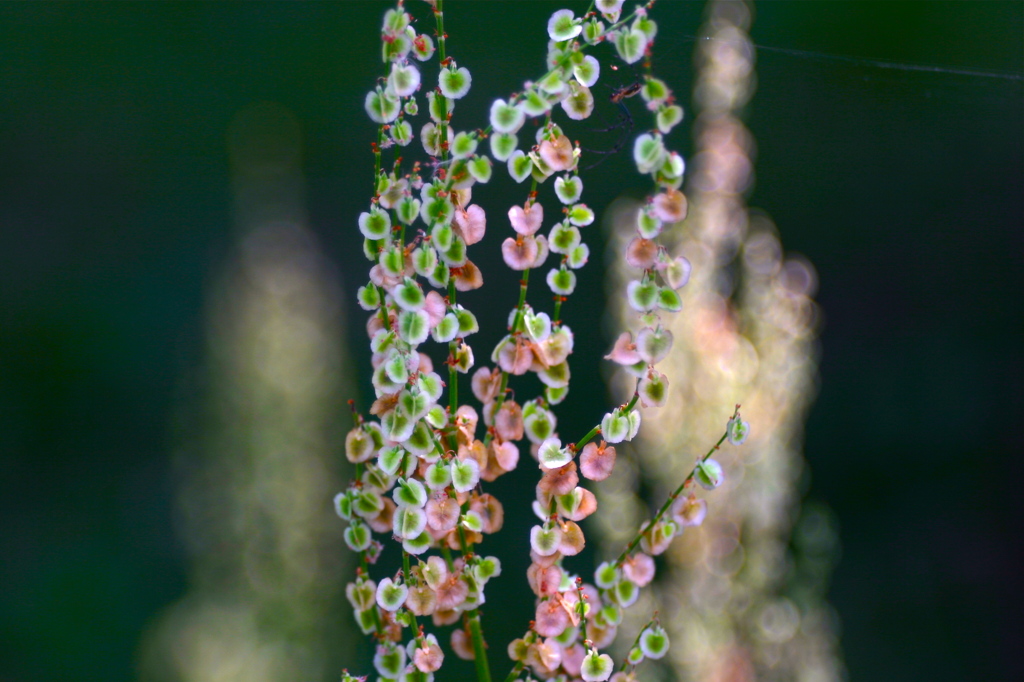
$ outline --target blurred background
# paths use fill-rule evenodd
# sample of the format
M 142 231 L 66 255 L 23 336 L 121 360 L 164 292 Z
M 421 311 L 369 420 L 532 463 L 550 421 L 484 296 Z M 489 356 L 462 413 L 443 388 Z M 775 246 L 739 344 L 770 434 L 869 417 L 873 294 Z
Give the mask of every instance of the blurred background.
M 378 25 L 386 3 L 0 3 L 0 633 L 0 680 L 335 679 L 343 665 L 370 670 L 341 589 L 352 571 L 329 500 L 346 480 L 339 440 L 350 425 L 345 399 L 370 402 L 363 315 L 351 302 L 367 271 L 354 226 L 369 197 L 373 125 L 364 116 L 362 98 L 380 74 Z M 782 247 L 816 269 L 816 379 L 811 369 L 801 472 L 793 493 L 827 515 L 841 542 L 825 595 L 837 615 L 843 664 L 851 680 L 1021 679 L 1021 608 L 1021 479 L 1022 261 L 1024 246 L 1024 7 L 1018 2 L 776 2 L 757 5 L 749 32 L 756 49 L 754 93 L 741 112 L 752 137 L 753 184 L 745 198 L 772 218 Z M 520 89 L 524 74 L 541 75 L 549 3 L 447 3 L 448 52 L 473 72 L 474 88 L 455 110 L 456 127 L 476 127 L 493 98 Z M 705 4 L 661 1 L 653 11 L 660 28 L 654 64 L 688 112 L 668 143 L 691 156 L 695 37 L 704 19 Z M 594 310 L 604 307 L 602 233 L 587 234 L 594 256 L 564 314 L 578 336 L 573 368 L 594 366 L 612 341 Z M 492 328 L 514 302 L 513 279 L 495 256 L 501 215 L 492 211 L 492 231 L 471 255 L 484 272 L 485 287 L 463 298 Z M 502 642 L 522 630 L 521 567 L 511 558 L 484 611 L 496 670 L 505 670 Z M 647 190 L 622 152 L 592 170 L 583 198 L 599 213 L 616 198 L 640 198 Z M 597 373 L 577 371 L 562 422 L 591 425 L 612 400 Z M 498 179 L 474 192 L 478 200 L 499 207 L 521 199 L 522 188 Z M 500 495 L 531 494 L 529 474 L 503 482 Z M 573 135 L 611 149 L 618 135 L 581 129 Z M 623 70 L 602 74 L 606 94 L 635 77 Z M 614 122 L 618 110 L 600 102 L 594 120 Z M 506 501 L 510 525 L 527 515 Z M 478 356 L 498 338 L 481 336 Z

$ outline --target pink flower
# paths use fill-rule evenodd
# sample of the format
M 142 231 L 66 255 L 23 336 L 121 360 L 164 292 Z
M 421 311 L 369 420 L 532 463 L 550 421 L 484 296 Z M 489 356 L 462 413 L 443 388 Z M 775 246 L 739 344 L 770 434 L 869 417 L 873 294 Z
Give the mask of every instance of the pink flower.
M 434 611 L 436 607 L 436 593 L 427 584 L 423 584 L 411 588 L 407 597 L 405 604 L 414 615 L 420 616 L 431 615 Z
M 629 244 L 626 249 L 625 258 L 628 264 L 633 267 L 644 269 L 648 269 L 654 266 L 656 262 L 658 254 L 658 245 L 652 240 L 636 237 Z
M 474 660 L 475 655 L 470 634 L 465 629 L 457 628 L 452 632 L 451 639 L 451 645 L 453 650 L 460 659 L 467 660 Z M 462 614 L 456 613 L 456 619 Z
M 583 476 L 591 480 L 600 481 L 608 478 L 614 467 L 616 460 L 616 452 L 614 447 L 602 440 L 599 445 L 593 442 L 589 443 L 584 447 L 580 457 L 580 469 Z
M 480 288 L 483 284 L 482 274 L 477 266 L 468 260 L 460 267 L 451 268 L 451 276 L 454 278 L 457 291 L 468 291 Z
M 585 547 L 585 537 L 582 530 L 577 524 L 572 521 L 566 521 L 561 524 L 562 530 L 562 539 L 559 548 L 560 553 L 566 556 L 573 556 L 579 553 Z
M 438 598 L 437 607 L 440 610 L 454 609 L 460 606 L 464 602 L 468 595 L 469 591 L 468 585 L 464 582 L 458 574 L 452 574 L 437 587 L 437 594 Z
M 474 374 L 471 381 L 472 390 L 475 397 L 482 403 L 487 404 L 491 402 L 496 398 L 501 382 L 501 372 L 497 369 L 490 370 L 485 367 L 480 367 Z
M 518 206 L 514 206 L 510 209 L 508 214 L 512 228 L 519 234 L 525 236 L 529 236 L 535 234 L 541 227 L 543 220 L 543 206 L 538 203 L 532 204 L 528 202 L 522 207 Z
M 486 218 L 484 210 L 479 206 L 474 204 L 462 209 L 456 209 L 453 220 L 453 226 L 456 233 L 464 239 L 467 245 L 475 244 L 482 240 L 486 230 Z
M 393 520 L 395 511 L 397 507 L 391 498 L 386 497 L 382 499 L 383 505 L 383 509 L 377 516 L 372 519 L 368 519 L 367 523 L 373 531 L 380 533 L 390 533 L 393 528 Z
M 550 637 L 542 641 L 534 642 L 528 649 L 525 660 L 538 674 L 546 676 L 550 675 L 559 665 L 561 661 L 561 647 L 556 640 Z
M 519 457 L 519 452 L 515 444 L 508 442 L 504 442 L 492 441 L 491 446 L 494 458 L 503 471 L 510 471 L 516 467 Z
M 444 657 L 443 653 L 437 643 L 435 635 L 429 634 L 424 639 L 423 646 L 416 648 L 413 654 L 413 660 L 414 664 L 419 671 L 424 673 L 436 671 L 441 667 Z
M 632 341 L 631 335 L 627 332 L 623 332 L 617 339 L 611 352 L 604 357 L 618 364 L 626 366 L 634 365 L 641 361 L 641 357 L 636 350 L 636 346 Z
M 504 344 L 498 354 L 498 364 L 505 371 L 516 376 L 524 374 L 529 370 L 534 358 L 533 353 L 528 342 L 519 337 L 515 337 L 515 339 Z
M 537 242 L 532 236 L 518 236 L 515 240 L 510 237 L 505 239 L 502 245 L 502 254 L 504 262 L 513 270 L 520 271 L 532 268 L 538 257 L 539 249 Z
M 684 498 L 680 497 L 675 500 L 670 508 L 670 512 L 672 519 L 682 527 L 691 526 L 698 526 L 702 524 L 707 512 L 707 502 L 703 499 L 699 499 L 691 493 L 689 496 Z
M 597 508 L 597 501 L 595 495 L 590 491 L 578 486 L 575 490 L 579 491 L 580 499 L 580 503 L 574 512 L 567 515 L 570 520 L 575 521 L 579 521 L 584 519 L 594 513 Z
M 460 513 L 460 507 L 456 500 L 449 497 L 442 492 L 440 496 L 432 496 L 425 505 L 428 527 L 437 531 L 451 531 L 456 527 Z
M 563 647 L 562 666 L 570 676 L 577 677 L 579 676 L 583 660 L 586 655 L 586 650 L 581 643 L 578 642 L 568 647 Z
M 546 493 L 550 495 L 564 495 L 572 491 L 579 484 L 579 478 L 577 474 L 577 467 L 575 461 L 571 461 L 560 468 L 546 470 L 541 479 L 537 485 L 538 495 L 542 493 Z
M 642 587 L 650 583 L 655 574 L 655 564 L 652 557 L 643 553 L 638 553 L 627 558 L 626 562 L 622 566 L 625 577 L 640 587 Z
M 510 441 L 517 441 L 522 439 L 524 435 L 524 430 L 522 410 L 520 406 L 514 401 L 510 400 L 505 400 L 494 417 L 494 426 L 497 433 L 503 440 Z
M 658 218 L 666 222 L 677 222 L 683 220 L 687 214 L 687 200 L 684 194 L 676 189 L 668 188 L 664 192 L 657 195 L 653 201 L 652 213 Z
M 559 566 L 551 565 L 546 566 L 536 563 L 532 563 L 527 571 L 527 575 L 528 581 L 535 594 L 542 597 L 556 594 L 560 585 L 562 576 L 562 570 Z
M 538 634 L 547 637 L 556 637 L 562 633 L 569 624 L 569 617 L 557 599 L 549 599 L 539 603 L 536 610 L 535 621 L 535 629 Z
M 554 171 L 561 171 L 570 169 L 574 166 L 573 149 L 572 144 L 568 137 L 563 134 L 558 136 L 553 139 L 546 139 L 541 142 L 539 152 L 541 158 L 550 169 Z

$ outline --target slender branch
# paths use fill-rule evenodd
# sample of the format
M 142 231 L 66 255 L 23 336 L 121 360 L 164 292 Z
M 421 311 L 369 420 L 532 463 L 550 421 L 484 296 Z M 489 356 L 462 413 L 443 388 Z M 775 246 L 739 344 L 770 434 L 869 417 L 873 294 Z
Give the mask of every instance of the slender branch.
M 469 613 L 469 623 L 471 638 L 473 643 L 475 667 L 476 667 L 477 677 L 480 682 L 491 682 L 491 677 L 486 652 L 486 646 L 483 637 L 478 610 L 474 608 Z
M 422 630 L 420 628 L 415 615 L 411 610 L 407 609 L 411 619 L 416 641 L 418 647 L 422 648 L 425 643 Z M 405 584 L 409 586 L 411 577 L 410 560 L 409 553 L 403 549 L 403 576 Z M 415 675 L 416 682 L 426 682 L 427 678 L 427 674 L 421 671 L 417 671 Z
M 376 198 L 378 194 L 378 184 L 380 176 L 382 157 L 382 149 L 384 141 L 384 133 L 385 125 L 381 124 L 378 128 L 377 143 L 373 147 L 375 161 L 373 183 L 373 194 Z
M 620 668 L 620 672 L 624 672 L 629 662 L 629 652 L 636 648 L 639 645 L 640 639 L 645 630 L 652 625 L 658 622 L 656 611 L 654 616 L 644 627 L 640 629 L 633 643 L 629 649 L 627 649 L 627 654 Z
M 600 424 L 598 424 L 589 431 L 584 437 L 574 444 L 574 450 L 577 452 L 600 432 Z M 635 392 L 629 403 L 627 403 L 623 409 L 623 414 L 630 412 L 635 406 L 639 398 L 639 393 Z
M 576 607 L 580 616 L 581 624 L 582 625 L 581 630 L 583 637 L 584 647 L 590 641 L 587 637 L 587 629 L 586 616 L 587 606 L 586 597 L 583 588 L 583 582 L 582 578 L 578 577 L 576 579 L 576 588 L 579 601 Z
M 659 521 L 674 501 L 692 481 L 696 470 L 696 466 L 668 498 L 650 522 L 640 530 L 616 561 L 615 566 L 620 568 L 639 543 L 643 535 Z M 728 427 L 712 448 L 698 460 L 697 464 L 704 462 L 718 449 L 728 436 Z M 738 404 L 730 420 L 738 418 L 739 412 Z
M 449 410 L 453 421 L 458 407 L 458 373 L 455 366 L 455 354 L 457 347 L 457 341 L 454 339 L 449 342 Z M 450 279 L 448 285 L 448 293 L 449 303 L 454 306 L 456 297 L 456 291 L 454 279 Z

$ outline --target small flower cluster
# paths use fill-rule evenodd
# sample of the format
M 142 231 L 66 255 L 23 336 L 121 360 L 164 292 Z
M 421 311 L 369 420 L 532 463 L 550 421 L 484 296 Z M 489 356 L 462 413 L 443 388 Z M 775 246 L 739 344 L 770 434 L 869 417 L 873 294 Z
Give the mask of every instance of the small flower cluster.
M 379 127 L 375 153 L 375 195 L 358 222 L 370 268 L 370 281 L 358 290 L 358 304 L 367 311 L 375 396 L 368 420 L 357 414 L 345 444 L 346 458 L 356 466 L 356 481 L 335 498 L 337 513 L 346 520 L 345 541 L 363 562 L 346 592 L 363 632 L 377 638 L 374 666 L 384 679 L 431 679 L 445 658 L 435 635 L 426 633 L 416 619 L 429 616 L 435 626 L 463 623 L 451 633 L 450 646 L 460 658 L 476 660 L 478 678 L 490 680 L 478 611 L 487 582 L 502 571 L 498 558 L 476 554 L 473 547 L 503 526 L 504 507 L 481 486 L 519 466 L 519 442 L 526 439 L 540 470 L 533 508 L 540 522 L 530 529 L 531 563 L 527 577 L 538 602 L 529 634 L 508 645 L 516 676 L 528 665 L 537 676 L 602 681 L 612 676 L 613 660 L 599 651 L 613 641 L 623 612 L 654 577 L 654 559 L 684 527 L 702 522 L 706 509 L 705 501 L 675 494 L 617 561 L 601 564 L 591 585 L 567 570 L 562 560 L 580 553 L 586 541 L 578 523 L 597 510 L 597 500 L 578 477 L 599 481 L 611 475 L 617 457 L 614 444 L 633 439 L 640 426 L 640 407 L 663 405 L 669 380 L 654 368 L 671 350 L 672 334 L 660 324 L 659 314 L 682 308 L 677 290 L 689 280 L 689 263 L 655 242 L 664 226 L 686 217 L 682 157 L 666 148 L 662 137 L 683 117 L 668 87 L 648 73 L 639 91 L 655 118 L 656 129 L 637 138 L 632 155 L 639 171 L 652 177 L 656 190 L 637 217 L 637 235 L 626 249 L 625 260 L 641 272 L 625 292 L 641 323 L 637 333 L 621 335 L 608 358 L 627 367 L 638 379 L 633 399 L 611 411 L 579 442 L 562 445 L 554 408 L 567 397 L 574 339 L 560 312 L 590 254 L 580 231 L 595 221 L 594 212 L 581 201 L 580 150 L 553 120 L 555 104 L 573 121 L 589 117 L 595 106 L 590 88 L 599 78 L 600 62 L 584 50 L 608 41 L 622 60 L 632 65 L 648 53 L 658 29 L 643 5 L 621 20 L 622 1 L 596 3 L 597 11 L 580 18 L 562 9 L 549 19 L 548 73 L 512 97 L 493 102 L 487 130 L 454 132 L 451 123 L 455 103 L 470 90 L 472 75 L 447 56 L 441 0 L 433 1 L 437 41 L 417 31 L 402 4 L 386 13 L 382 30 L 383 57 L 390 72 L 365 98 L 365 111 Z M 458 375 L 470 373 L 476 360 L 467 339 L 479 330 L 475 315 L 457 303 L 457 293 L 481 287 L 484 276 L 468 257 L 468 249 L 486 236 L 486 213 L 472 201 L 472 185 L 490 180 L 493 160 L 504 163 L 515 182 L 532 181 L 526 201 L 507 210 L 512 234 L 500 244 L 504 263 L 521 274 L 518 304 L 509 312 L 508 331 L 489 356 L 494 367 L 479 367 L 470 382 L 481 409 L 459 402 Z M 431 60 L 436 50 L 439 63 L 438 85 L 425 95 L 429 120 L 418 130 L 421 143 L 437 172 L 424 179 L 419 163 L 403 174 L 398 156 L 390 172 L 382 168 L 382 150 L 412 143 L 423 77 L 414 62 Z M 561 258 L 545 275 L 556 302 L 551 315 L 526 303 L 530 271 L 544 266 L 553 253 Z M 383 548 L 372 533 L 390 535 L 402 544 L 403 569 L 376 582 L 368 574 Z M 663 656 L 669 644 L 664 630 L 653 620 L 640 634 L 625 665 Z M 534 372 L 544 386 L 544 394 L 520 403 L 509 396 L 509 378 Z M 680 490 L 694 480 L 709 490 L 721 483 L 722 467 L 705 455 Z M 545 212 L 537 188 L 551 177 L 562 216 L 544 233 Z M 448 346 L 448 384 L 421 348 L 429 339 Z M 518 134 L 528 118 L 542 118 L 532 148 L 520 150 Z M 741 442 L 746 427 L 736 413 L 726 435 Z M 478 153 L 478 142 L 490 136 L 490 156 Z M 413 636 L 403 645 L 403 629 L 409 627 Z

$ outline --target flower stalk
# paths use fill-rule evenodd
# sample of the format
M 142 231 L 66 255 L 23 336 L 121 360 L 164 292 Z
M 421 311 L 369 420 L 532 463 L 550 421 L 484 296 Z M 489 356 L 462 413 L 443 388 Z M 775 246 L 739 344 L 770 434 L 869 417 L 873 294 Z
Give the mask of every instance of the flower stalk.
M 526 635 L 509 646 L 513 680 L 527 668 L 546 679 L 559 675 L 599 682 L 613 675 L 612 658 L 600 652 L 614 640 L 622 612 L 654 575 L 653 556 L 663 551 L 678 529 L 662 517 L 674 510 L 672 497 L 615 563 L 604 562 L 590 584 L 568 567 L 586 544 L 579 522 L 597 511 L 597 499 L 579 478 L 599 481 L 610 476 L 615 465 L 615 444 L 634 439 L 641 424 L 641 409 L 662 405 L 668 379 L 654 368 L 671 350 L 672 337 L 660 320 L 681 308 L 676 290 L 685 285 L 690 265 L 656 241 L 663 229 L 685 217 L 682 158 L 665 147 L 664 137 L 682 117 L 668 87 L 649 73 L 636 88 L 655 117 L 655 128 L 636 137 L 632 158 L 639 172 L 650 177 L 654 189 L 637 217 L 637 236 L 622 255 L 638 274 L 625 293 L 637 316 L 636 330 L 622 334 L 607 358 L 630 369 L 638 377 L 632 399 L 609 412 L 579 442 L 563 446 L 557 431 L 559 407 L 569 392 L 574 334 L 561 313 L 590 254 L 584 236 L 597 217 L 583 201 L 582 148 L 568 138 L 554 115 L 559 109 L 574 122 L 589 118 L 596 104 L 590 88 L 598 79 L 601 62 L 587 51 L 604 43 L 613 47 L 612 58 L 632 64 L 649 54 L 658 28 L 647 16 L 651 1 L 622 18 L 623 0 L 595 1 L 582 17 L 561 9 L 548 20 L 548 72 L 516 94 L 493 102 L 488 126 L 458 131 L 453 124 L 455 108 L 472 86 L 471 74 L 447 53 L 442 0 L 432 0 L 436 39 L 420 32 L 401 1 L 384 15 L 381 37 L 387 77 L 365 97 L 366 112 L 379 126 L 374 152 L 374 197 L 358 221 L 370 267 L 370 282 L 358 291 L 359 305 L 367 311 L 375 396 L 368 420 L 358 415 L 346 439 L 346 458 L 356 465 L 356 480 L 334 499 L 339 516 L 348 521 L 345 542 L 362 556 L 362 567 L 346 591 L 361 627 L 378 641 L 374 665 L 384 679 L 425 679 L 443 666 L 445 651 L 420 622 L 429 616 L 435 627 L 461 623 L 450 636 L 450 651 L 474 662 L 478 682 L 492 680 L 480 612 L 487 582 L 500 575 L 500 560 L 477 553 L 486 536 L 502 530 L 505 510 L 485 486 L 525 462 L 521 449 L 536 459 L 539 471 L 534 507 L 539 521 L 529 531 L 532 563 L 527 575 L 537 612 Z M 495 162 L 506 165 L 511 180 L 530 183 L 523 202 L 507 209 L 509 231 L 499 247 L 506 266 L 520 273 L 518 300 L 509 313 L 507 333 L 471 378 L 473 405 L 459 389 L 459 378 L 477 365 L 470 339 L 479 330 L 476 317 L 459 303 L 458 293 L 482 287 L 484 275 L 469 258 L 469 248 L 485 240 L 488 213 L 472 200 L 472 185 L 489 181 Z M 382 546 L 372 533 L 390 537 L 402 545 L 402 570 L 374 581 L 370 576 Z M 413 143 L 421 103 L 428 118 L 417 134 L 429 161 L 415 162 L 403 176 L 397 150 L 387 173 L 384 152 Z M 548 267 L 544 280 L 554 297 L 553 315 L 534 308 L 529 301 L 531 271 Z M 720 484 L 723 475 L 708 453 L 680 489 L 694 478 L 708 490 Z M 509 385 L 532 372 L 545 388 L 529 400 Z M 424 349 L 431 340 L 446 349 L 447 383 Z M 420 98 L 423 77 L 417 62 L 437 65 L 437 85 Z M 638 639 L 650 657 L 657 657 L 662 636 L 650 627 Z M 519 143 L 526 119 L 538 119 L 533 143 Z M 477 147 L 489 139 L 490 155 Z

